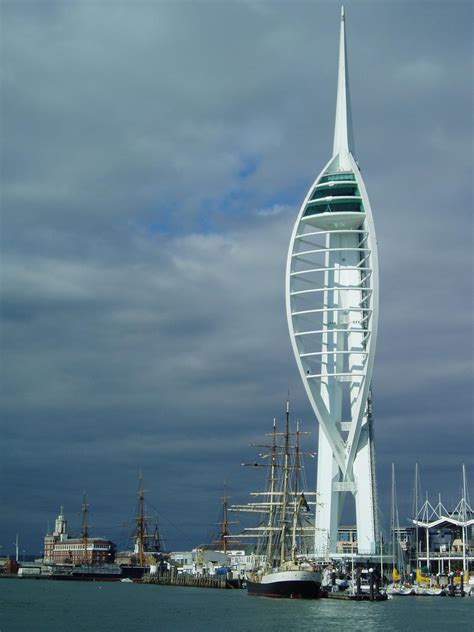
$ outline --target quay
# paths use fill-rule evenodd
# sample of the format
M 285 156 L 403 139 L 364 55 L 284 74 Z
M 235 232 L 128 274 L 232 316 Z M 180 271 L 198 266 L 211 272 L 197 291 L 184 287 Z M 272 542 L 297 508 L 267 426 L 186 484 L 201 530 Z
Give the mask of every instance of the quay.
M 388 595 L 385 593 L 380 593 L 372 595 L 368 593 L 355 593 L 353 594 L 346 591 L 340 591 L 336 592 L 329 592 L 324 596 L 329 599 L 341 600 L 358 601 L 384 601 L 388 599 Z
M 188 574 L 163 573 L 152 575 L 148 574 L 144 576 L 141 583 L 148 584 L 168 585 L 205 588 L 224 589 L 237 589 L 242 588 L 242 582 L 238 579 L 229 579 L 226 575 L 218 576 L 196 576 Z

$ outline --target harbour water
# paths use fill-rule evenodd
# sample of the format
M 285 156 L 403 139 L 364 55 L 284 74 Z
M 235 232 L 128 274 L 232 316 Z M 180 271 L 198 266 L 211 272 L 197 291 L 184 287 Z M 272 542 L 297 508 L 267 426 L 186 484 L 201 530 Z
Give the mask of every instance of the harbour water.
M 363 602 L 359 603 L 335 601 L 324 599 L 314 601 L 280 600 L 248 596 L 245 590 L 223 590 L 114 583 L 90 583 L 0 579 L 0 632 L 119 632 L 133 630 L 142 630 L 162 632 L 224 630 L 228 632 L 268 632 L 328 630 L 378 632 L 430 630 L 428 631 L 474 630 L 474 598 L 422 597 L 401 597 L 378 603 Z

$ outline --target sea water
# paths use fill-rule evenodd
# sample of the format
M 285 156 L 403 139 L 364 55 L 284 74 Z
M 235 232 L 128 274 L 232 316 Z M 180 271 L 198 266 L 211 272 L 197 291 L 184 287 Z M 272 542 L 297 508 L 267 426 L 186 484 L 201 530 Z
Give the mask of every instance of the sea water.
M 384 602 L 351 602 L 323 599 L 306 601 L 248 596 L 245 590 L 225 590 L 122 583 L 75 582 L 23 579 L 0 579 L 0 632 L 119 632 L 123 631 L 170 632 L 185 630 L 200 632 L 219 631 L 231 632 L 328 631 L 401 632 L 474 631 L 474 598 L 424 597 L 396 597 Z

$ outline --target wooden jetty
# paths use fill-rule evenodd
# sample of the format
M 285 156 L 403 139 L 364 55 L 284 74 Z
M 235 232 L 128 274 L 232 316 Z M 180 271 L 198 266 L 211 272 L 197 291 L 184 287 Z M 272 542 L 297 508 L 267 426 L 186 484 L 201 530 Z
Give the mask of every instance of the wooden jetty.
M 170 573 L 164 573 L 153 575 L 145 575 L 141 583 L 178 586 L 223 589 L 237 589 L 242 587 L 240 580 L 230 579 L 224 575 L 220 576 L 197 576 L 184 573 L 180 574 Z
M 387 594 L 383 593 L 379 593 L 371 595 L 370 593 L 352 593 L 345 591 L 338 591 L 336 592 L 328 592 L 326 596 L 330 599 L 340 600 L 361 601 L 384 601 L 388 599 Z

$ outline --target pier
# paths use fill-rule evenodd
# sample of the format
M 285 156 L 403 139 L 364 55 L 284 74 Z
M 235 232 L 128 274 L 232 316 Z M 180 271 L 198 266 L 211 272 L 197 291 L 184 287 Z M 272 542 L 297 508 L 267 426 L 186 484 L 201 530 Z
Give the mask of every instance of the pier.
M 169 573 L 163 573 L 154 575 L 145 575 L 141 583 L 150 584 L 167 585 L 193 587 L 221 589 L 238 589 L 242 587 L 240 579 L 229 579 L 226 575 L 218 576 L 199 576 L 182 573 L 181 574 Z
M 326 598 L 338 600 L 357 601 L 384 601 L 388 599 L 387 593 L 379 593 L 371 595 L 368 593 L 355 593 L 353 594 L 347 591 L 341 591 L 339 592 L 328 592 L 325 596 Z

